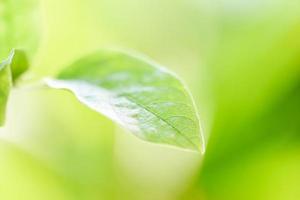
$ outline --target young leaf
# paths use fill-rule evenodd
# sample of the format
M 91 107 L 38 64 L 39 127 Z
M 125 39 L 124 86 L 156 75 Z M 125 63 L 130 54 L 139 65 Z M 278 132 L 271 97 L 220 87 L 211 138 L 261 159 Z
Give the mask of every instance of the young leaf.
M 47 84 L 53 88 L 70 90 L 84 104 L 94 110 L 106 116 L 127 129 L 140 138 L 147 141 L 164 144 L 167 144 L 194 150 L 204 150 L 203 143 L 203 139 L 196 110 L 191 96 L 181 81 L 173 74 L 156 64 L 140 57 L 125 54 L 121 52 L 107 51 L 100 51 L 81 59 L 64 70 L 54 79 L 48 79 Z
M 1 63 L 0 64 L 0 126 L 3 125 L 5 118 L 6 105 L 12 84 L 13 80 L 15 82 L 19 76 L 20 77 L 28 68 L 28 63 L 27 58 L 25 54 L 22 50 L 13 50 L 9 57 Z

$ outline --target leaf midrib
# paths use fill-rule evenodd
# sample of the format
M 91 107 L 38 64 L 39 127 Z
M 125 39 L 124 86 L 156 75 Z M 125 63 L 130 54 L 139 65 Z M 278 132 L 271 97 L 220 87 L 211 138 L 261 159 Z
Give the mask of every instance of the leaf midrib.
M 137 101 L 129 95 L 126 95 L 126 98 L 135 104 L 142 108 L 148 112 L 152 114 L 169 126 L 173 129 L 187 141 L 196 149 L 199 149 L 197 145 L 182 133 L 181 132 L 181 131 L 177 129 L 174 125 L 170 124 L 168 121 L 161 117 L 156 113 L 154 112 L 146 106 L 143 105 Z

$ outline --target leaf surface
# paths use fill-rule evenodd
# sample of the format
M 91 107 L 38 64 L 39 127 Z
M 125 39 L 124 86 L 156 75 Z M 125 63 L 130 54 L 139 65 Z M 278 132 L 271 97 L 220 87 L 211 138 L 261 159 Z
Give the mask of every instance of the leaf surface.
M 121 125 L 140 138 L 144 140 L 156 143 L 173 145 L 179 147 L 195 150 L 203 150 L 203 140 L 200 128 L 199 121 L 192 97 L 184 85 L 176 76 L 155 63 L 143 57 L 130 55 L 122 52 L 110 51 L 99 51 L 81 59 L 65 69 L 54 79 L 48 79 L 47 84 L 51 87 L 61 89 L 66 89 L 72 91 L 81 102 L 96 111 L 106 116 Z

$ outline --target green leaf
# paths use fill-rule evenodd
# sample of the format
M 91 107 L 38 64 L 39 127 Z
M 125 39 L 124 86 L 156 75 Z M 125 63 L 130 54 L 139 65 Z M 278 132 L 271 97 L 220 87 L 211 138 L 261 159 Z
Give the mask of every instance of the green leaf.
M 191 96 L 186 88 L 180 80 L 173 74 L 156 64 L 144 58 L 130 55 L 121 52 L 109 51 L 99 51 L 79 60 L 64 70 L 54 79 L 48 79 L 47 84 L 51 87 L 59 89 L 66 89 L 72 91 L 81 102 L 92 109 L 106 116 L 116 122 L 130 131 L 138 137 L 144 140 L 156 143 L 167 144 L 193 150 L 204 150 L 203 139 L 196 110 Z
M 298 187 L 289 187 L 285 190 L 281 192 L 282 176 L 286 180 L 291 181 L 291 185 L 300 185 L 300 180 L 294 177 L 299 177 L 300 173 L 299 151 L 300 137 L 300 75 L 298 72 L 296 80 L 291 80 L 289 85 L 277 97 L 273 99 L 272 103 L 264 106 L 264 110 L 245 123 L 238 123 L 235 127 L 228 130 L 215 129 L 213 134 L 219 134 L 234 135 L 238 138 L 233 142 L 223 136 L 215 137 L 210 141 L 198 180 L 196 186 L 197 192 L 204 192 L 207 197 L 217 197 L 212 199 L 274 199 L 283 194 L 283 198 L 291 194 L 298 194 Z M 272 189 L 272 193 L 260 193 L 260 191 L 266 191 L 270 188 L 278 188 L 278 191 Z M 220 188 L 225 188 L 221 192 Z
M 5 118 L 6 105 L 12 84 L 12 82 L 15 82 L 28 68 L 28 63 L 27 58 L 25 54 L 22 50 L 13 50 L 9 57 L 1 63 L 0 64 L 0 126 L 3 125 Z
M 29 62 L 26 55 L 24 51 L 16 49 L 16 50 L 13 51 L 13 58 L 11 63 L 11 67 L 13 82 L 15 82 L 24 72 L 28 70 L 29 66 Z
M 39 5 L 37 0 L 24 0 L 20 1 L 10 0 L 1 0 L 0 3 L 0 50 L 0 59 L 2 59 L 14 48 L 20 48 L 25 50 L 29 53 L 33 53 L 37 46 L 39 32 L 37 24 L 40 17 L 38 15 L 38 9 L 37 9 Z
M 8 97 L 10 91 L 12 79 L 11 81 L 11 73 L 10 64 L 11 60 L 9 59 L 0 64 L 0 125 L 3 125 L 5 117 L 6 106 Z

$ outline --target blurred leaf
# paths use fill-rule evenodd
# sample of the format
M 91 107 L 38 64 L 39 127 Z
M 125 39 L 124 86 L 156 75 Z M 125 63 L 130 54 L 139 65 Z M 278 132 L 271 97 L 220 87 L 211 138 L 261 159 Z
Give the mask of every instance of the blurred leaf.
M 212 78 L 214 97 L 214 120 L 212 124 L 211 133 L 205 157 L 198 180 L 197 191 L 207 194 L 207 199 L 246 199 L 290 199 L 289 196 L 296 196 L 292 181 L 296 177 L 300 176 L 299 170 L 293 170 L 294 166 L 299 169 L 298 156 L 290 157 L 297 149 L 299 142 L 299 85 L 294 89 L 295 80 L 299 82 L 299 63 L 300 41 L 298 36 L 300 32 L 299 1 L 287 0 L 270 1 L 266 0 L 247 0 L 243 1 L 227 0 L 221 0 L 217 6 L 212 2 L 216 9 L 216 20 L 214 26 L 219 28 L 215 34 L 215 44 L 211 50 L 210 57 L 206 58 Z M 295 181 L 295 185 L 299 185 L 299 181 Z M 300 199 L 295 197 L 291 199 Z
M 20 1 L 8 0 L 0 1 L 0 26 L 1 24 L 0 33 L 0 47 L 1 45 L 0 54 L 0 60 L 6 55 L 14 48 L 22 48 L 31 53 L 35 49 L 37 45 L 38 35 L 39 31 L 37 29 L 37 9 L 36 9 L 38 5 L 37 0 L 24 0 Z
M 56 79 L 50 79 L 47 82 L 50 87 L 62 89 L 67 89 L 73 92 L 80 101 L 94 110 L 105 115 L 129 130 L 141 139 L 157 143 L 168 144 L 190 149 L 197 150 L 201 149 L 202 139 L 197 115 L 192 98 L 186 88 L 178 78 L 156 64 L 140 57 L 132 56 L 121 52 L 105 51 L 99 51 L 76 62 L 58 75 Z
M 9 59 L 7 60 L 6 60 L 0 64 L 0 103 L 0 125 L 3 125 L 5 118 L 5 113 L 7 101 L 11 86 L 11 71 L 10 66 L 11 60 Z
M 14 81 L 23 73 L 28 69 L 28 63 L 27 58 L 24 52 L 20 50 L 13 50 L 11 54 L 8 59 L 7 59 L 1 63 L 0 64 L 0 125 L 3 125 L 5 118 L 5 114 L 6 106 L 11 87 L 12 83 L 12 81 Z
M 281 92 L 285 90 L 298 75 L 300 61 L 299 57 L 300 49 L 300 41 L 298 36 L 300 33 L 300 5 L 298 1 L 280 0 L 272 1 L 254 1 L 248 0 L 244 1 L 222 0 L 216 11 L 219 14 L 215 24 L 220 28 L 217 32 L 216 43 L 214 49 L 214 53 L 209 59 L 209 64 L 212 75 L 215 102 L 214 119 L 211 136 L 209 139 L 209 149 L 217 154 L 232 149 L 237 145 L 240 145 L 241 141 L 245 139 L 245 135 L 235 131 L 238 125 L 243 124 L 247 124 L 275 100 Z M 251 136 L 257 133 L 252 131 Z
M 15 51 L 14 49 L 14 56 L 11 63 L 11 69 L 13 82 L 15 82 L 23 73 L 27 71 L 29 67 L 29 63 L 26 55 L 24 51 L 16 49 Z
M 209 199 L 299 199 L 300 195 L 299 190 L 293 187 L 289 187 L 283 190 L 283 185 L 292 181 L 296 185 L 300 184 L 299 179 L 292 178 L 300 176 L 299 170 L 300 165 L 299 158 L 299 153 L 293 157 L 294 152 L 299 152 L 300 132 L 300 109 L 299 105 L 300 99 L 300 79 L 298 79 L 271 104 L 267 106 L 264 112 L 256 115 L 256 117 L 244 124 L 236 124 L 235 130 L 229 130 L 234 134 L 239 135 L 239 142 L 234 144 L 229 148 L 224 148 L 225 144 L 211 149 L 209 145 L 199 180 L 200 188 L 204 189 Z

